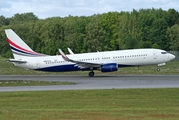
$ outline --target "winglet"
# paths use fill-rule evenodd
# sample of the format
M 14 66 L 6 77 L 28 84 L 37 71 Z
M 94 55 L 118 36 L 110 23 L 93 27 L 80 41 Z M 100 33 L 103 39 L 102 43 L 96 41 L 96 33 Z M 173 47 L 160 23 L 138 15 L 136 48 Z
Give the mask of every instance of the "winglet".
M 68 58 L 60 48 L 59 51 L 63 59 L 68 61 L 69 59 Z
M 74 54 L 72 50 L 69 48 L 67 48 L 70 54 L 73 55 Z

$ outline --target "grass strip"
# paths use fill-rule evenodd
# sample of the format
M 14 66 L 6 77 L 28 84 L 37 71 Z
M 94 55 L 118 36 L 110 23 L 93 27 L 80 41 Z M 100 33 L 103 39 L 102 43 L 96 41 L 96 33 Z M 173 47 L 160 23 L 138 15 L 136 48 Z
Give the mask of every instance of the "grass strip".
M 122 89 L 100 90 L 94 90 L 58 91 L 48 91 L 26 92 L 4 92 L 0 93 L 0 119 L 3 120 L 49 120 L 67 120 L 72 119 L 85 120 L 83 119 L 92 120 L 153 120 L 178 120 L 179 116 L 179 88 L 167 89 Z
M 20 80 L 0 80 L 0 87 L 15 86 L 38 86 L 53 85 L 75 85 L 75 83 L 73 82 L 61 82 L 47 81 L 36 81 L 32 80 L 34 81 Z

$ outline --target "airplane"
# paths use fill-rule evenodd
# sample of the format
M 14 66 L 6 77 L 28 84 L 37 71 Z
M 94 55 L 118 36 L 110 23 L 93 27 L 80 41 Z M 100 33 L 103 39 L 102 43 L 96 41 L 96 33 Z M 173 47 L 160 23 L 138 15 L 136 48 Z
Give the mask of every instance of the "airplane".
M 95 73 L 94 74 L 94 70 L 98 70 L 102 72 L 113 72 L 118 70 L 119 68 L 124 67 L 140 66 L 149 65 L 156 65 L 160 66 L 165 65 L 165 63 L 174 59 L 175 57 L 174 55 L 169 53 L 164 50 L 151 48 L 147 49 L 138 49 L 120 50 L 101 52 L 94 52 L 88 53 L 74 54 L 68 55 L 64 54 L 62 50 L 60 48 L 59 51 L 61 55 L 59 56 L 55 56 L 57 55 L 52 56 L 40 53 L 35 52 L 11 29 L 5 29 L 5 31 L 8 41 L 9 44 L 14 57 L 14 59 L 10 59 L 6 61 L 11 62 L 16 66 L 18 66 L 23 68 L 37 70 L 41 71 L 56 72 L 78 71 L 80 70 L 85 71 L 89 71 L 89 77 L 93 77 Z

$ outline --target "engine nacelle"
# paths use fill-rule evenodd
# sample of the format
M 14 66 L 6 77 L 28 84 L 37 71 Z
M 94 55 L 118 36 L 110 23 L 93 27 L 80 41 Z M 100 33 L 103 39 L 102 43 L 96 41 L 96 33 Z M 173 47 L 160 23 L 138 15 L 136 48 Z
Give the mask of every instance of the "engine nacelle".
M 109 63 L 101 65 L 101 72 L 111 72 L 119 70 L 118 69 L 118 64 L 116 63 Z

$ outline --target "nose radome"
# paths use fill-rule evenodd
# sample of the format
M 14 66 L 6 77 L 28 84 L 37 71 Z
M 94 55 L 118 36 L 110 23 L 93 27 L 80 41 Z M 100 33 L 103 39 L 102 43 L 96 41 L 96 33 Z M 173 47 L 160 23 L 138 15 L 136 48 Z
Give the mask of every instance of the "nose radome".
M 175 55 L 171 54 L 170 53 L 170 57 L 168 57 L 172 60 L 175 59 Z
M 173 56 L 173 59 L 175 59 L 175 55 L 171 55 Z

